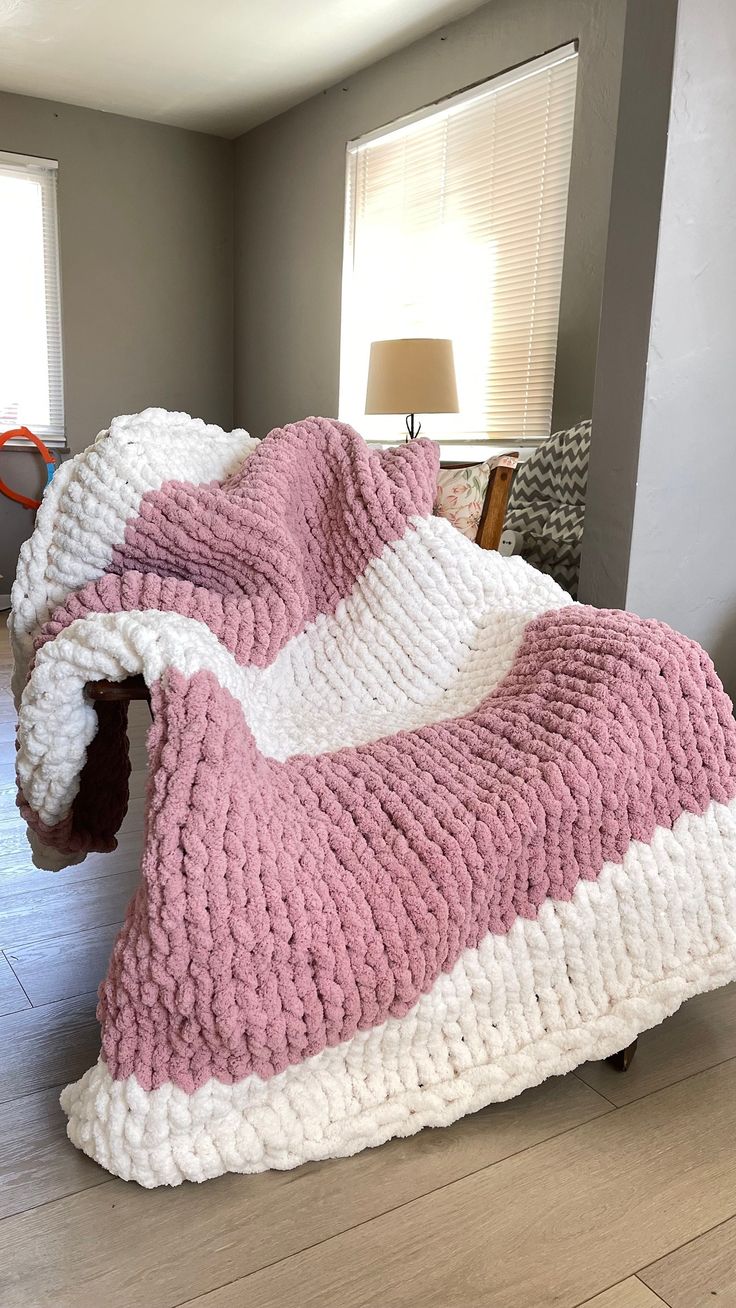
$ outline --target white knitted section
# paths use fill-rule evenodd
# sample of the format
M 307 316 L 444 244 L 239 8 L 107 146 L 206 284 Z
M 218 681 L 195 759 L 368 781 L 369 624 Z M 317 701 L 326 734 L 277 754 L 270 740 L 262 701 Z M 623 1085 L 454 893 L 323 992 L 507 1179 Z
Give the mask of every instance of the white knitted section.
M 226 1172 L 255 1172 L 353 1153 L 429 1126 L 443 1126 L 489 1103 L 507 1099 L 553 1075 L 564 1074 L 587 1059 L 600 1059 L 626 1046 L 638 1033 L 662 1021 L 690 996 L 736 978 L 736 800 L 728 806 L 713 803 L 703 816 L 683 815 L 672 830 L 658 829 L 650 845 L 633 842 L 621 864 L 606 864 L 596 882 L 580 882 L 570 903 L 544 902 L 536 921 L 518 919 L 507 936 L 488 936 L 477 950 L 468 950 L 403 1019 L 391 1019 L 266 1081 L 253 1076 L 233 1086 L 212 1080 L 191 1096 L 170 1084 L 146 1093 L 133 1077 L 114 1082 L 102 1061 L 61 1095 L 71 1141 L 109 1171 L 147 1186 L 204 1180 Z
M 37 513 L 34 534 L 22 545 L 12 596 L 13 609 L 9 625 L 14 657 L 13 691 L 17 701 L 25 684 L 35 635 L 53 610 L 73 591 L 100 576 L 109 565 L 115 545 L 123 543 L 126 521 L 137 513 L 143 495 L 170 480 L 182 480 L 194 484 L 227 478 L 259 443 L 240 428 L 230 432 L 185 414 L 150 407 L 139 414 L 114 418 L 109 431 L 100 432 L 92 446 L 58 469 Z
M 85 682 L 98 678 L 119 679 L 140 671 L 151 685 L 172 667 L 189 676 L 206 668 L 238 700 L 261 753 L 282 760 L 298 753 L 319 754 L 467 713 L 485 698 L 509 671 L 526 625 L 535 616 L 573 602 L 561 588 L 518 558 L 506 559 L 494 552 L 482 551 L 442 518 L 416 518 L 413 529 L 373 560 L 331 617 L 320 616 L 265 669 L 240 666 L 206 625 L 195 619 L 158 611 L 94 614 L 74 622 L 40 650 L 21 703 L 17 772 L 25 797 L 46 824 L 52 825 L 67 814 L 76 794 L 88 746 L 98 726 L 95 711 L 83 694 Z M 34 855 L 39 865 L 56 869 L 63 864 L 55 852 L 46 857 L 34 839 Z

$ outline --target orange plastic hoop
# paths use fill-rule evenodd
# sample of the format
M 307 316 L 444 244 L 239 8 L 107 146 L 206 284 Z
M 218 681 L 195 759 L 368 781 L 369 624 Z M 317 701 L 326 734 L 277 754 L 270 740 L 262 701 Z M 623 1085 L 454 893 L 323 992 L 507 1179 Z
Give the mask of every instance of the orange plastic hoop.
M 20 427 L 10 430 L 0 435 L 0 449 L 12 438 L 21 437 L 28 440 L 37 447 L 47 467 L 47 486 L 50 482 L 55 470 L 56 464 L 53 456 L 43 441 L 26 427 Z M 42 501 L 30 498 L 12 489 L 0 478 L 0 492 L 12 500 L 30 509 L 37 510 Z

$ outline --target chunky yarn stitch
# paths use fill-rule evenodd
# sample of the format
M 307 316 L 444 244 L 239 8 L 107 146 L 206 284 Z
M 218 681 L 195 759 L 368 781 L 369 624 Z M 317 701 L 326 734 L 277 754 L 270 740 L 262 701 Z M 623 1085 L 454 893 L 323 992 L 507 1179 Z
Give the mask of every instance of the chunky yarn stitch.
M 151 484 L 92 556 L 100 561 L 48 616 L 48 560 L 54 553 L 54 515 L 28 551 L 26 590 L 13 598 L 37 652 L 20 708 L 18 767 L 20 802 L 42 864 L 112 847 L 127 795 L 124 720 L 112 715 L 103 732 L 83 694 L 86 680 L 142 672 L 153 692 L 146 831 L 140 881 L 100 990 L 101 1060 L 64 1098 L 72 1140 L 111 1170 L 149 1185 L 277 1166 L 343 1153 L 452 1118 L 624 1044 L 695 992 L 736 976 L 736 729 L 728 701 L 703 650 L 661 624 L 579 605 L 522 561 L 485 553 L 431 513 L 437 462 L 429 441 L 377 454 L 343 424 L 315 418 L 271 433 L 230 477 Z M 61 491 L 56 509 L 63 541 L 73 538 L 74 505 Z

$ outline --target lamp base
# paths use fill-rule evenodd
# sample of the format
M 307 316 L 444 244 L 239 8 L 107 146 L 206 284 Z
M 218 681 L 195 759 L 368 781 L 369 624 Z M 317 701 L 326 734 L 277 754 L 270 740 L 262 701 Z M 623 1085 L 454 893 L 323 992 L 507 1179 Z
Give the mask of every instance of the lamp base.
M 415 413 L 411 413 L 406 416 L 405 423 L 407 430 L 407 442 L 419 436 L 422 426 L 421 421 L 417 421 Z

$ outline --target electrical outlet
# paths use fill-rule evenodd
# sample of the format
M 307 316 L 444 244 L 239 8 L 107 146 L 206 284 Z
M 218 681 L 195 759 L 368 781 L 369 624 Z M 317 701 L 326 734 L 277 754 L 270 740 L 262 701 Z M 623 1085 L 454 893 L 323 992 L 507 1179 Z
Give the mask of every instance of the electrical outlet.
M 499 553 L 504 556 L 511 556 L 520 551 L 521 547 L 521 542 L 519 533 L 508 529 L 503 532 L 499 545 Z

